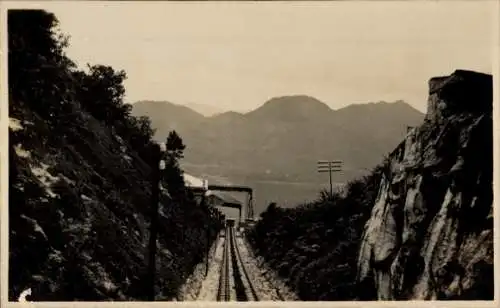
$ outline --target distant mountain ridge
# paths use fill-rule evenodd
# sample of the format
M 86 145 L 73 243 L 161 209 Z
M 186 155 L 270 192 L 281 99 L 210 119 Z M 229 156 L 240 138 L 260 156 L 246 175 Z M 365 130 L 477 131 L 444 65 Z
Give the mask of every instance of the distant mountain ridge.
M 314 120 L 332 111 L 332 109 L 326 104 L 310 96 L 304 95 L 295 95 L 293 96 L 284 96 L 272 98 L 259 107 L 245 114 L 245 116 L 256 119 L 261 120 L 295 121 L 304 120 L 302 121 Z
M 226 111 L 224 108 L 220 108 L 215 106 L 204 104 L 190 103 L 188 103 L 183 105 L 197 112 L 198 113 L 208 117 L 222 113 Z
M 182 131 L 186 124 L 187 123 L 201 123 L 206 117 L 188 107 L 182 105 L 178 105 L 167 101 L 152 101 L 146 100 L 144 101 L 139 101 L 133 104 L 132 105 L 132 115 L 139 116 L 148 116 L 151 120 L 154 128 L 157 129 L 156 136 L 167 136 L 169 131 L 174 130 Z
M 275 200 L 292 203 L 315 197 L 327 178 L 316 172 L 316 160 L 321 159 L 336 159 L 344 161 L 343 172 L 335 175 L 334 181 L 342 182 L 360 174 L 364 168 L 371 168 L 406 135 L 407 126 L 415 126 L 423 122 L 424 114 L 402 101 L 373 103 L 352 105 L 335 110 L 316 98 L 305 95 L 291 95 L 271 98 L 258 108 L 246 113 L 230 111 L 207 117 L 186 107 L 167 102 L 157 102 L 145 101 L 133 104 L 132 114 L 150 116 L 158 140 L 163 141 L 170 130 L 175 129 L 181 136 L 187 146 L 184 161 L 190 166 L 185 169 L 193 174 L 209 174 L 226 176 L 243 184 L 258 186 L 257 182 L 268 181 L 276 181 L 284 183 L 278 187 L 284 192 L 277 194 L 271 192 L 259 200 L 266 202 Z M 301 187 L 286 185 L 291 182 L 304 182 L 303 192 Z

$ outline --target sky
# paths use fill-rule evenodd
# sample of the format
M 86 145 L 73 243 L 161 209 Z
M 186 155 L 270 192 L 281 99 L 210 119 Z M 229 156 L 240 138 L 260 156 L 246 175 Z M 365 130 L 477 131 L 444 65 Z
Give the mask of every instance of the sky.
M 140 100 L 165 100 L 179 104 L 206 104 L 225 110 L 245 111 L 257 108 L 270 98 L 276 96 L 302 94 L 314 96 L 335 109 L 355 103 L 404 100 L 420 111 L 426 111 L 429 78 L 449 74 L 458 68 L 492 73 L 492 49 L 496 6 L 492 1 L 374 1 L 248 3 L 212 2 L 193 3 L 173 2 L 70 2 L 43 1 L 32 5 L 55 13 L 60 22 L 61 31 L 70 36 L 70 46 L 67 50 L 68 56 L 82 67 L 87 63 L 109 65 L 126 71 L 126 101 L 130 103 Z

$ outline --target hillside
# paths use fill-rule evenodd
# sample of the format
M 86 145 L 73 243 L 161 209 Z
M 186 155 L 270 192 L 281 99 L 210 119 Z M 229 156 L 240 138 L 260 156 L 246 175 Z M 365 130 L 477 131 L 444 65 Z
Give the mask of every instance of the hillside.
M 247 113 L 228 112 L 211 117 L 190 116 L 186 118 L 184 109 L 176 116 L 179 108 L 164 103 L 163 117 L 158 111 L 151 124 L 161 132 L 170 129 L 173 122 L 178 123 L 178 131 L 189 145 L 185 154 L 186 170 L 194 174 L 206 174 L 227 176 L 234 182 L 247 184 L 256 188 L 257 212 L 263 210 L 265 205 L 272 201 L 293 205 L 317 196 L 319 186 L 327 184 L 328 176 L 319 176 L 316 172 L 316 161 L 320 159 L 338 159 L 344 161 L 344 172 L 334 175 L 334 182 L 344 182 L 364 173 L 363 168 L 372 168 L 392 148 L 405 136 L 407 127 L 421 124 L 424 115 L 404 102 L 388 103 L 384 102 L 356 105 L 333 111 L 324 103 L 310 96 L 297 95 L 272 98 L 257 109 Z M 134 106 L 135 114 L 146 114 L 148 107 L 137 102 Z M 324 147 L 327 143 L 335 146 Z M 187 119 L 181 124 L 181 119 Z
M 8 10 L 9 44 L 8 60 L 9 72 L 9 301 L 16 301 L 23 290 L 31 289 L 30 301 L 50 301 L 147 300 L 151 290 L 159 301 L 175 299 L 180 288 L 197 264 L 203 261 L 207 246 L 211 244 L 222 225 L 217 211 L 198 205 L 185 189 L 179 169 L 167 168 L 164 175 L 170 197 L 161 194 L 157 245 L 155 289 L 150 288 L 148 270 L 152 193 L 152 168 L 156 167 L 151 159 L 152 131 L 147 120 L 135 118 L 129 114 L 130 106 L 123 103 L 125 73 L 102 65 L 91 66 L 88 73 L 79 71 L 63 51 L 67 44 L 54 31 L 58 23 L 54 15 L 41 10 Z
M 348 183 L 345 191 L 288 209 L 272 203 L 261 215 L 261 219 L 248 235 L 248 239 L 269 269 L 273 269 L 302 300 L 493 300 L 493 237 L 492 76 L 458 69 L 452 75 L 431 79 L 429 83 L 429 107 L 424 123 L 409 132 L 384 161 L 367 176 Z

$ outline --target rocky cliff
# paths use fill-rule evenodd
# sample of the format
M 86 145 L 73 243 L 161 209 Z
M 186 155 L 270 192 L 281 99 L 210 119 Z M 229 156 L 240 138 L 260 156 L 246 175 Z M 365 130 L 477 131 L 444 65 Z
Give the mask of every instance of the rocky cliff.
M 458 70 L 449 76 L 432 78 L 429 82 L 428 111 L 423 124 L 410 130 L 406 137 L 390 156 L 390 163 L 383 176 L 370 218 L 366 224 L 358 258 L 358 281 L 363 287 L 371 287 L 379 300 L 418 299 L 464 299 L 493 300 L 493 165 L 492 76 L 469 71 Z

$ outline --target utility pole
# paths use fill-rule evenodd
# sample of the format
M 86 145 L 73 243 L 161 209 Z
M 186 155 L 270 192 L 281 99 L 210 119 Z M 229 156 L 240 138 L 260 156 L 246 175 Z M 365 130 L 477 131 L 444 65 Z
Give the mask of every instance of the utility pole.
M 329 174 L 330 194 L 331 197 L 333 194 L 332 176 L 332 172 L 340 172 L 342 167 L 342 161 L 326 161 L 322 160 L 324 161 L 318 161 L 317 164 L 317 171 L 320 173 L 328 172 Z
M 253 220 L 254 218 L 253 199 L 253 192 L 251 191 L 250 190 L 247 205 L 247 221 L 248 219 Z
M 202 199 L 201 203 L 202 201 L 203 206 L 206 206 L 210 215 L 211 220 L 209 221 L 212 221 L 213 217 L 212 218 L 212 213 L 210 210 L 209 206 L 206 201 L 206 197 L 208 192 L 208 180 L 204 179 L 203 180 Z M 210 245 L 210 225 L 207 225 L 207 237 L 206 258 L 206 265 L 205 278 L 208 274 L 209 265 Z
M 206 235 L 206 263 L 205 278 L 208 274 L 209 261 L 210 243 L 210 226 L 211 225 L 207 224 Z M 200 203 L 202 208 L 207 208 L 209 212 L 210 213 L 209 207 L 206 201 L 206 192 L 203 188 L 201 197 L 201 201 Z M 210 219 L 211 217 L 212 219 L 211 214 L 210 214 Z M 205 180 L 204 183 L 205 185 Z
M 158 213 L 160 197 L 160 190 L 161 170 L 161 166 L 162 157 L 164 152 L 161 146 L 157 144 L 153 144 L 151 148 L 151 155 L 152 159 L 151 164 L 151 219 L 150 230 L 149 253 L 148 284 L 148 301 L 155 301 L 155 296 L 156 256 L 157 244 L 156 246 L 159 221 Z

